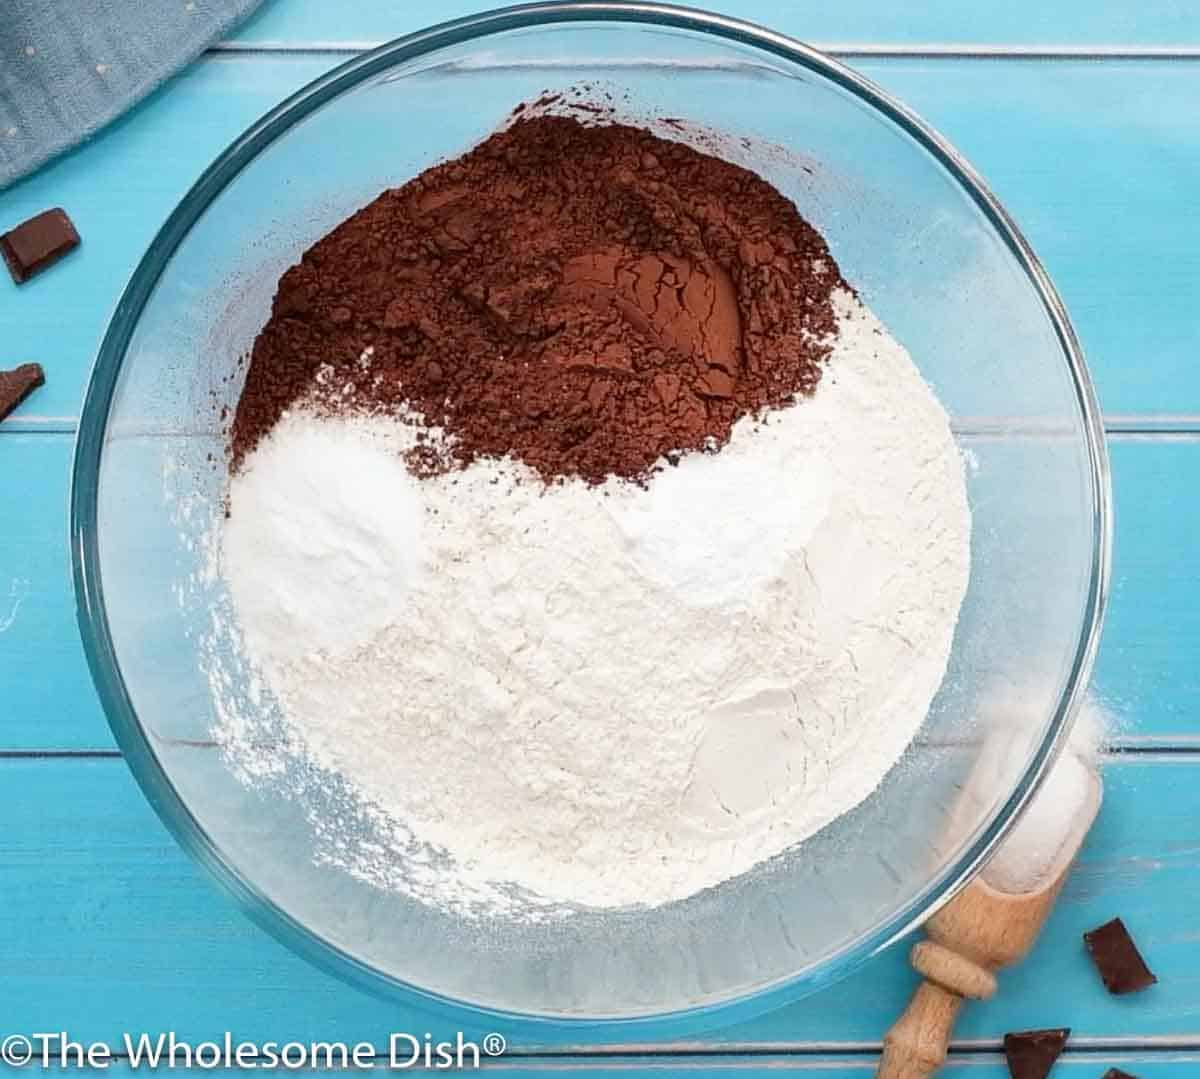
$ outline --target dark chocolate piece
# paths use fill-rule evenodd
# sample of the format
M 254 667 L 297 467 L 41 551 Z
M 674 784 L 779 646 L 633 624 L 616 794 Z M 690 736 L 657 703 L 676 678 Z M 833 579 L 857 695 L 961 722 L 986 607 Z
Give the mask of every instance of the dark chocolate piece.
M 1109 1068 L 1101 1079 L 1137 1079 L 1137 1077 L 1118 1068 Z
M 0 421 L 2 421 L 36 389 L 44 384 L 45 380 L 43 368 L 38 364 L 31 363 L 22 365 L 11 371 L 0 371 Z
M 0 236 L 0 251 L 14 280 L 20 284 L 42 271 L 79 245 L 80 238 L 73 224 L 63 209 L 54 207 L 31 218 Z
M 1070 1032 L 1069 1028 L 1050 1029 L 1007 1033 L 1004 1037 L 1004 1050 L 1012 1079 L 1045 1079 L 1063 1050 Z
M 1108 991 L 1116 995 L 1132 993 L 1145 989 L 1157 982 L 1155 975 L 1150 971 L 1120 918 L 1116 918 L 1094 930 L 1084 933 L 1084 941 Z

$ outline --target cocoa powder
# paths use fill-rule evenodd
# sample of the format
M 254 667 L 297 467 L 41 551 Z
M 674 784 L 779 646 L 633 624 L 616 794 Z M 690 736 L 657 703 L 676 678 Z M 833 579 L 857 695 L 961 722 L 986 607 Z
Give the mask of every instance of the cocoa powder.
M 270 319 L 258 337 L 231 431 L 234 468 L 289 407 L 312 393 L 318 378 L 338 388 L 338 407 L 375 411 L 408 407 L 452 436 L 453 468 L 483 456 L 513 455 L 548 480 L 563 476 L 644 478 L 660 459 L 721 446 L 737 419 L 814 391 L 835 325 L 829 295 L 843 282 L 822 238 L 781 194 L 752 172 L 636 127 L 542 115 L 521 119 L 457 159 L 430 169 L 401 187 L 387 191 L 315 244 L 280 280 Z M 447 463 L 430 458 L 413 467 L 442 468 Z

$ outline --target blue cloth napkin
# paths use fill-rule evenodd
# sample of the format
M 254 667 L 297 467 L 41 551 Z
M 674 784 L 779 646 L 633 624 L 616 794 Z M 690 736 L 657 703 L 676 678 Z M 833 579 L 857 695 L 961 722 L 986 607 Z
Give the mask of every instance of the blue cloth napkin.
M 260 0 L 0 0 L 0 189 L 103 127 L 191 60 L 257 6 Z

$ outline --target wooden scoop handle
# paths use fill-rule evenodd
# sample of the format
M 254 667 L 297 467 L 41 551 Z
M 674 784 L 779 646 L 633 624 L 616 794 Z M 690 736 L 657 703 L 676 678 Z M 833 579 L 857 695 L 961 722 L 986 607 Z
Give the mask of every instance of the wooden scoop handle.
M 1045 885 L 1024 894 L 1008 894 L 994 889 L 980 876 L 929 920 L 926 939 L 913 946 L 911 964 L 924 979 L 904 1013 L 887 1034 L 876 1079 L 926 1079 L 944 1063 L 956 1017 L 965 999 L 988 999 L 996 990 L 994 972 L 1023 958 L 1032 947 L 1061 890 L 1074 859 L 1098 813 L 1103 794 L 1099 774 L 1092 770 L 1085 805 L 1079 810 L 1075 830 L 1062 849 Z
M 1010 895 L 994 890 L 979 878 L 930 920 L 927 927 L 929 939 L 917 943 L 912 949 L 911 964 L 924 979 L 904 1013 L 887 1034 L 877 1079 L 924 1079 L 934 1073 L 945 1060 L 954 1022 L 964 999 L 989 999 L 997 989 L 993 971 L 1019 960 L 1029 951 L 1052 907 L 1067 873 L 1065 869 L 1053 883 L 1040 891 L 1023 895 Z
M 883 1055 L 877 1074 L 878 1079 L 922 1079 L 933 1074 L 945 1060 L 952 1032 L 963 998 L 931 981 L 922 981 L 908 1006 L 886 1036 Z

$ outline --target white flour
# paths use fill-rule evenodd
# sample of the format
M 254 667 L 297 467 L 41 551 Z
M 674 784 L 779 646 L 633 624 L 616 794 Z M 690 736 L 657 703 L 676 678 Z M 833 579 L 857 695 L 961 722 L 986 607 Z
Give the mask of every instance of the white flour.
M 1050 882 L 1050 876 L 1059 866 L 1062 854 L 1069 844 L 1078 843 L 1080 827 L 1091 821 L 1081 820 L 1093 788 L 1092 772 L 1097 769 L 1100 750 L 1107 726 L 1106 717 L 1097 703 L 1089 697 L 1077 718 L 1068 743 L 1010 833 L 984 869 L 983 876 L 986 882 L 1001 891 L 1018 894 L 1039 888 Z M 1010 752 L 1023 759 L 1028 749 L 1022 740 L 1011 747 Z
M 528 892 L 528 904 L 660 904 L 725 881 L 810 835 L 869 796 L 915 735 L 941 681 L 968 575 L 969 521 L 962 467 L 944 412 L 902 348 L 857 300 L 838 294 L 839 341 L 815 396 L 757 422 L 743 418 L 720 453 L 692 455 L 656 475 L 645 490 L 616 480 L 596 489 L 576 480 L 548 487 L 517 462 L 491 459 L 434 479 L 411 478 L 398 455 L 416 431 L 392 420 L 327 419 L 300 410 L 285 417 L 233 481 L 220 558 L 247 653 L 282 710 L 284 726 L 305 761 L 345 779 L 362 812 L 317 825 L 341 851 L 333 857 L 356 875 L 458 909 L 512 901 L 506 881 Z M 259 717 L 245 706 L 226 707 L 219 736 L 242 774 L 270 773 L 265 756 L 289 751 L 255 738 Z M 369 843 L 351 833 L 369 819 L 374 830 Z

